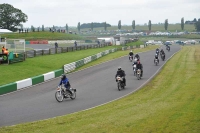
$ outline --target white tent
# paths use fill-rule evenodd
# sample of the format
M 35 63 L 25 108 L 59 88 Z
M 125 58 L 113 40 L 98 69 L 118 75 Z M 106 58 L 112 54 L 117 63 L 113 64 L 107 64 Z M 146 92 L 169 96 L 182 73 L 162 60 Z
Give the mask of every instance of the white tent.
M 12 33 L 12 31 L 5 29 L 0 29 L 0 34 L 5 33 Z

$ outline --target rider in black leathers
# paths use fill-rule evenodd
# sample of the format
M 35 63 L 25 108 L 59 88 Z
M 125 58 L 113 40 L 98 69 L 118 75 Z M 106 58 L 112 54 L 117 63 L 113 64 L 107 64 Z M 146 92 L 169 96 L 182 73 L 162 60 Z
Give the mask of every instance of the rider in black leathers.
M 159 51 L 160 51 L 157 47 L 156 51 L 156 55 L 157 53 L 159 56 Z
M 126 86 L 126 82 L 125 75 L 126 77 L 125 71 L 120 68 L 122 67 L 118 67 L 118 70 L 115 76 L 115 80 L 118 75 L 121 77 L 122 77 L 122 78 L 124 82 L 125 87 Z M 117 80 L 116 81 L 117 83 Z
M 159 59 L 158 54 L 156 54 L 154 59 L 154 63 L 155 63 L 155 59 L 157 59 L 159 64 Z
M 134 55 L 132 51 L 132 49 L 129 53 L 129 60 L 131 55 L 132 58 L 133 60 L 133 55 Z
M 161 49 L 160 54 L 162 59 L 162 54 L 164 59 L 165 59 L 165 53 L 163 49 Z
M 136 72 L 139 68 L 141 71 L 141 78 L 143 75 L 143 65 L 139 62 L 141 61 L 138 61 L 136 67 Z
M 137 53 L 134 58 L 135 59 L 136 57 L 139 61 L 140 57 Z
M 170 46 L 168 45 L 166 45 L 166 50 L 168 50 L 168 47 L 170 52 Z

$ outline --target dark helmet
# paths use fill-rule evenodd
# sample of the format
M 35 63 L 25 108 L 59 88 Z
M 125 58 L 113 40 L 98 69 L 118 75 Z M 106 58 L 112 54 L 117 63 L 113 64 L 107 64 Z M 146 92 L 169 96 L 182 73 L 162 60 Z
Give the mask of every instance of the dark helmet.
M 62 80 L 66 79 L 66 75 L 64 74 L 62 74 L 61 77 Z
M 121 67 L 119 65 L 118 70 L 121 70 Z

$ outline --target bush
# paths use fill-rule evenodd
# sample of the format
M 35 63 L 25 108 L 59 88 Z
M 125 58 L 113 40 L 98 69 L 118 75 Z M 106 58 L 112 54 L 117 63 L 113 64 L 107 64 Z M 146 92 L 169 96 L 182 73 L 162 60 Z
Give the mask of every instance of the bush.
M 92 43 L 92 40 L 85 40 L 85 43 Z

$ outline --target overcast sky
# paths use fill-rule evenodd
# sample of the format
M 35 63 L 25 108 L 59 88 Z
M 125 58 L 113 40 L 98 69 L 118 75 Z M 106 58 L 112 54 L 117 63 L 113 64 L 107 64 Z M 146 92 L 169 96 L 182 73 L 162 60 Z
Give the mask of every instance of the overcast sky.
M 200 18 L 200 0 L 0 0 L 0 4 L 6 3 L 10 4 L 16 8 L 21 9 L 23 13 L 25 13 L 28 17 L 28 22 L 24 23 L 24 27 L 30 27 L 32 24 L 35 28 L 43 25 L 46 27 L 55 25 L 56 26 L 64 26 L 68 23 L 68 26 L 77 26 L 78 22 L 82 23 L 101 22 L 106 22 L 112 25 L 117 25 L 120 19 L 122 25 L 131 25 L 133 20 L 135 20 L 136 24 L 141 24 L 148 23 L 149 20 L 151 20 L 152 24 L 157 23 L 163 23 L 167 18 L 169 23 L 180 23 L 183 16 L 185 21 L 189 20 L 193 20 L 195 18 Z

